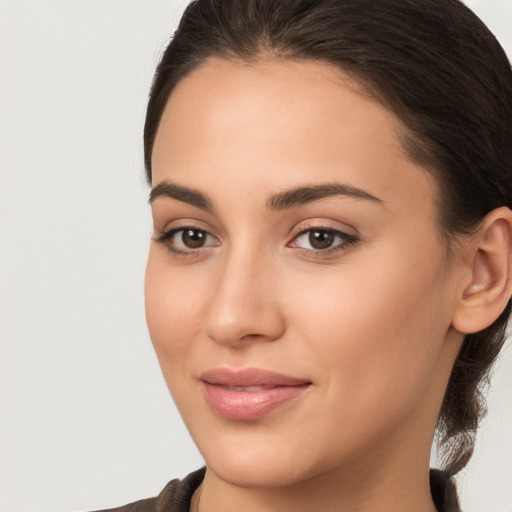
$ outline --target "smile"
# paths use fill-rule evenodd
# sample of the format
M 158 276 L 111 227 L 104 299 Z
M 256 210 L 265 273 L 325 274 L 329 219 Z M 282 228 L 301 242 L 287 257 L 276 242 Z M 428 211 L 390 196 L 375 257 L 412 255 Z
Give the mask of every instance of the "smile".
M 203 390 L 206 401 L 216 414 L 226 419 L 238 421 L 254 421 L 268 414 L 288 402 L 298 398 L 306 391 L 312 387 L 312 383 L 306 380 L 288 376 L 265 370 L 255 369 L 248 369 L 237 371 L 224 368 L 219 368 L 204 373 L 200 379 L 202 383 Z

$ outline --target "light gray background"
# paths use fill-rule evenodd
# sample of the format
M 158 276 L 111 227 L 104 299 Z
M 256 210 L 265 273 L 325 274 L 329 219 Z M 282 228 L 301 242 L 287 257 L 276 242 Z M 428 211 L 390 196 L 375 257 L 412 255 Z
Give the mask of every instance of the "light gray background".
M 111 507 L 156 494 L 170 478 L 183 475 L 203 464 L 167 394 L 146 330 L 143 309 L 143 274 L 150 229 L 142 162 L 141 137 L 145 105 L 152 71 L 187 2 L 179 0 L 0 0 L 0 172 L 1 273 L 0 278 L 0 510 L 4 512 L 64 512 Z M 476 456 L 459 480 L 465 512 L 512 512 L 512 351 L 509 346 L 496 373 L 489 402 L 490 414 L 481 431 Z M 512 56 L 512 2 L 508 0 L 474 0 L 468 2 L 490 26 Z

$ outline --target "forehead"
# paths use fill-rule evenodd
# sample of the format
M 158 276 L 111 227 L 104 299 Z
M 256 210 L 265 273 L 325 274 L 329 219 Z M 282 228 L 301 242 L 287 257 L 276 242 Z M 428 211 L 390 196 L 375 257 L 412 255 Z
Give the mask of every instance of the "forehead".
M 173 140 L 168 136 L 179 137 L 181 132 L 183 137 L 193 135 L 186 131 L 190 129 L 198 136 L 198 129 L 203 129 L 199 135 L 214 135 L 222 130 L 228 130 L 234 126 L 255 131 L 262 128 L 282 143 L 293 128 L 296 132 L 300 128 L 320 131 L 322 123 L 326 128 L 336 120 L 348 123 L 355 117 L 366 116 L 368 130 L 375 127 L 376 122 L 390 135 L 387 142 L 392 144 L 398 149 L 399 145 L 390 130 L 399 133 L 403 128 L 402 123 L 391 113 L 365 93 L 363 87 L 347 73 L 330 64 L 313 60 L 294 61 L 288 60 L 260 60 L 249 63 L 213 58 L 178 82 L 168 100 L 156 138 L 166 139 L 166 145 Z M 274 127 L 278 129 L 278 133 L 269 132 Z M 171 132 L 161 137 L 163 131 Z M 283 133 L 282 127 L 288 128 Z
M 241 186 L 246 185 L 254 190 L 273 187 L 273 191 L 310 182 L 325 182 L 337 179 L 359 188 L 371 188 L 370 192 L 388 201 L 398 194 L 410 194 L 421 188 L 430 196 L 433 192 L 434 182 L 427 171 L 409 160 L 400 142 L 404 128 L 398 118 L 381 104 L 369 97 L 352 77 L 332 65 L 316 61 L 260 61 L 249 64 L 213 58 L 179 82 L 172 93 L 164 111 L 156 138 L 152 157 L 154 185 L 165 178 L 183 179 L 191 186 L 201 186 L 206 181 L 237 182 Z

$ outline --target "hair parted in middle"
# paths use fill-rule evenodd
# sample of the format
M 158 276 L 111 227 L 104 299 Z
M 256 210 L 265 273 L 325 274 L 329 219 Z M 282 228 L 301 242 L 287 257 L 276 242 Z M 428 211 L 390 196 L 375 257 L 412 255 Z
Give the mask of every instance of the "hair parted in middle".
M 435 177 L 438 187 L 438 225 L 449 249 L 454 234 L 471 234 L 487 213 L 501 206 L 512 207 L 512 69 L 503 49 L 481 20 L 459 0 L 196 0 L 189 5 L 157 68 L 149 98 L 144 135 L 145 164 L 148 183 L 152 181 L 151 157 L 154 141 L 165 105 L 177 83 L 212 58 L 221 58 L 243 63 L 252 63 L 261 60 L 315 60 L 331 64 L 351 76 L 363 91 L 393 112 L 404 126 L 401 142 L 408 157 L 422 166 Z M 500 317 L 483 332 L 467 335 L 453 370 L 438 421 L 438 436 L 445 455 L 445 470 L 453 475 L 465 466 L 471 456 L 479 420 L 486 411 L 481 389 L 503 344 L 511 305 L 510 301 Z

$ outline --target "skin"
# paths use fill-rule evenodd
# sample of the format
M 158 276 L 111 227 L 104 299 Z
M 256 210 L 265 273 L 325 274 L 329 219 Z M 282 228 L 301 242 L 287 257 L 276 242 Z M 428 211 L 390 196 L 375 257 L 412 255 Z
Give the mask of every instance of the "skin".
M 213 59 L 181 81 L 172 93 L 159 126 L 152 157 L 154 187 L 168 181 L 206 196 L 213 209 L 209 211 L 180 199 L 159 195 L 152 203 L 154 230 L 146 272 L 146 313 L 150 334 L 169 390 L 208 467 L 202 488 L 201 511 L 308 511 L 314 509 L 325 511 L 434 511 L 428 480 L 429 455 L 434 429 L 451 369 L 464 335 L 451 325 L 460 305 L 460 291 L 470 280 L 467 263 L 456 249 L 448 262 L 446 245 L 435 222 L 436 185 L 430 174 L 407 157 L 400 143 L 401 124 L 391 112 L 363 94 L 348 76 L 324 63 L 263 60 L 250 65 Z M 310 391 L 256 421 L 242 422 L 219 417 L 206 403 L 199 378 L 203 371 L 222 366 L 233 368 L 264 368 L 311 381 Z M 380 200 L 336 195 L 282 209 L 268 209 L 268 198 L 297 187 L 334 183 L 357 187 Z M 358 239 L 353 244 L 338 236 L 329 252 L 311 247 L 305 230 L 321 227 L 338 230 Z M 164 243 L 156 239 L 168 230 L 192 226 L 208 234 L 204 247 L 188 249 L 179 234 Z M 169 247 L 187 251 L 177 255 Z

